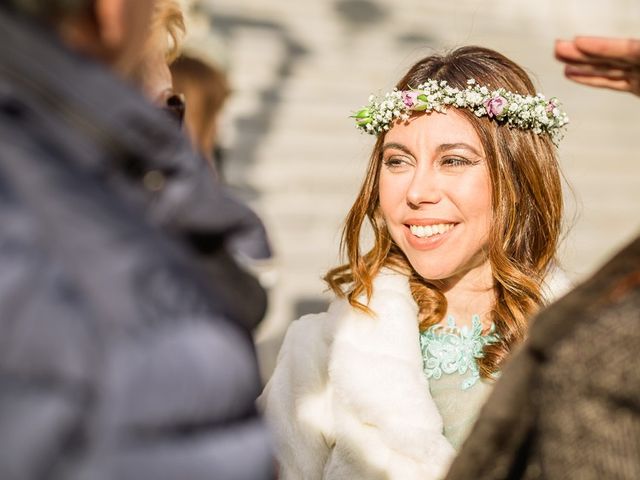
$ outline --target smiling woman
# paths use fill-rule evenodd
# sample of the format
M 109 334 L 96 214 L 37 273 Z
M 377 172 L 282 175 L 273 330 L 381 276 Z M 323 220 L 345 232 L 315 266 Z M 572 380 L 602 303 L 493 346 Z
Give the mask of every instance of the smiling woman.
M 464 47 L 444 56 L 432 55 L 415 64 L 391 92 L 353 115 L 359 128 L 377 137 L 363 185 L 346 221 L 342 242 L 348 262 L 328 272 L 325 279 L 338 298 L 326 313 L 294 321 L 286 336 L 274 374 L 263 395 L 266 415 L 274 430 L 284 479 L 440 479 L 454 452 L 464 440 L 509 352 L 525 337 L 528 319 L 551 295 L 550 283 L 560 283 L 554 261 L 562 220 L 562 193 L 555 146 L 568 119 L 556 100 L 537 95 L 523 68 L 495 51 L 479 47 Z M 364 253 L 360 234 L 367 220 L 373 231 L 373 247 Z
M 404 254 L 415 271 L 423 278 L 440 282 L 442 288 L 450 288 L 461 279 L 472 277 L 474 282 L 486 285 L 487 292 L 491 290 L 491 271 L 487 263 L 486 250 L 491 222 L 491 196 L 489 174 L 480 139 L 470 123 L 455 110 L 447 113 L 437 113 L 413 117 L 391 129 L 385 139 L 379 184 L 380 206 L 390 236 Z M 467 311 L 457 318 L 471 318 Z M 484 310 L 490 310 L 489 301 Z
M 383 265 L 407 268 L 413 294 L 420 306 L 420 325 L 423 330 L 454 315 L 460 320 L 471 319 L 470 314 L 479 314 L 485 325 L 494 325 L 502 340 L 486 347 L 478 363 L 484 377 L 492 375 L 508 352 L 524 338 L 527 320 L 543 302 L 545 282 L 554 271 L 554 262 L 562 221 L 562 191 L 555 144 L 568 120 L 556 99 L 537 94 L 530 79 L 521 67 L 497 52 L 479 47 L 463 47 L 445 56 L 431 55 L 413 66 L 392 92 L 400 101 L 391 110 L 379 112 L 384 118 L 376 127 L 380 130 L 363 187 L 347 219 L 344 238 L 349 264 L 330 271 L 326 279 L 338 295 L 345 294 L 351 304 L 358 309 L 360 295 L 370 293 L 372 280 Z M 422 160 L 416 172 L 413 195 L 432 185 L 439 194 L 455 191 L 455 198 L 448 197 L 442 202 L 407 202 L 422 221 L 463 195 L 463 185 L 451 188 L 451 178 L 474 179 L 481 170 L 488 177 L 484 186 L 475 185 L 470 201 L 476 207 L 490 198 L 489 225 L 482 233 L 476 221 L 452 222 L 451 238 L 467 245 L 445 243 L 434 254 L 418 263 L 413 251 L 405 248 L 397 235 L 386 224 L 393 221 L 380 205 L 390 194 L 383 180 L 388 169 L 384 162 L 389 152 L 383 150 L 399 136 L 414 146 L 414 161 Z M 476 253 L 484 257 L 489 274 L 481 284 L 477 267 L 464 275 L 419 271 L 418 264 L 439 265 L 473 253 L 468 250 L 472 242 L 482 242 L 482 249 Z M 358 262 L 361 229 L 367 217 L 374 228 L 375 246 Z M 471 299 L 466 295 L 464 285 L 473 278 Z M 491 108 L 505 99 L 510 99 L 500 111 Z M 386 97 L 382 102 L 371 101 L 370 106 L 378 107 L 391 101 Z M 466 143 L 467 149 L 452 149 L 458 143 Z M 479 288 L 488 291 L 480 297 L 473 294 Z M 456 168 L 434 168 L 454 163 Z M 392 124 L 386 123 L 387 117 L 397 117 Z M 433 263 L 436 256 L 449 258 Z M 434 167 L 430 176 L 428 162 Z M 432 150 L 427 163 L 428 147 Z

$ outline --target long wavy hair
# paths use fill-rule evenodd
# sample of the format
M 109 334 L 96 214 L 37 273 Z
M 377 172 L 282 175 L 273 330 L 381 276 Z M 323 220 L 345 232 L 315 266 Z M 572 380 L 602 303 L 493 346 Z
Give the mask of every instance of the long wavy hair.
M 486 117 L 477 117 L 470 110 L 460 109 L 479 136 L 486 156 L 491 186 L 492 220 L 487 249 L 493 278 L 495 300 L 490 315 L 501 341 L 485 347 L 484 356 L 479 362 L 481 375 L 486 378 L 496 372 L 507 355 L 525 336 L 528 320 L 543 302 L 542 285 L 555 256 L 562 226 L 563 206 L 561 180 L 555 147 L 548 136 L 502 125 Z M 382 267 L 389 267 L 408 276 L 412 293 L 419 310 L 418 320 L 421 331 L 442 321 L 447 309 L 446 298 L 436 285 L 421 277 L 412 267 L 403 253 L 391 238 L 381 214 L 378 190 L 384 134 L 380 134 L 375 144 L 361 189 L 346 219 L 340 247 L 348 263 L 330 270 L 324 278 L 336 295 L 346 298 L 353 307 L 371 313 L 366 304 L 371 295 L 373 279 Z M 445 80 L 454 87 L 465 89 L 468 79 L 475 79 L 479 84 L 527 95 L 536 94 L 531 79 L 521 67 L 498 52 L 477 46 L 466 46 L 445 55 L 433 55 L 418 61 L 396 85 L 400 91 L 415 87 L 429 79 Z M 373 230 L 373 247 L 366 252 L 362 252 L 361 233 L 366 220 Z

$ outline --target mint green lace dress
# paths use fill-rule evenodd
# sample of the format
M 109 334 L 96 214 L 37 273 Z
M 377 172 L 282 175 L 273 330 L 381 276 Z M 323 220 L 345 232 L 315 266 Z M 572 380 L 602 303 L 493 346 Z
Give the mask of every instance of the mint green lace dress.
M 492 388 L 492 382 L 480 378 L 477 359 L 482 357 L 483 346 L 498 340 L 494 327 L 487 333 L 483 334 L 480 316 L 473 315 L 471 326 L 458 327 L 453 317 L 449 317 L 445 325 L 433 325 L 420 334 L 420 341 L 423 357 L 424 372 L 429 382 L 430 392 L 443 419 L 445 436 L 457 451 L 460 447 L 474 424 L 480 409 L 486 400 Z

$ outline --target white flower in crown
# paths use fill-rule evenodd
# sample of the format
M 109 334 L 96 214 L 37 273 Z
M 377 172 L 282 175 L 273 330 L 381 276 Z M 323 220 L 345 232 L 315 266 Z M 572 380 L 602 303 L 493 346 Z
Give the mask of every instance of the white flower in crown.
M 389 130 L 393 122 L 399 119 L 405 121 L 415 112 L 444 112 L 447 107 L 466 108 L 478 116 L 486 116 L 513 127 L 532 131 L 537 134 L 548 134 L 556 145 L 561 139 L 569 119 L 566 113 L 561 110 L 559 102 L 555 97 L 548 100 L 541 93 L 534 96 L 514 93 L 501 88 L 492 91 L 488 86 L 481 86 L 473 79 L 468 79 L 466 88 L 462 90 L 451 86 L 445 81 L 429 80 L 412 89 L 404 91 L 393 90 L 380 99 L 370 95 L 368 105 L 352 115 L 356 122 L 356 126 L 367 133 L 378 135 Z

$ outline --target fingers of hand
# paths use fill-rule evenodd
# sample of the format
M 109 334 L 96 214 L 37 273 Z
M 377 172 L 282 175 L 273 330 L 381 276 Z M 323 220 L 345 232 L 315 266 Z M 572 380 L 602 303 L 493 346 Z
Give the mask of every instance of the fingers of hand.
M 586 76 L 607 78 L 613 80 L 619 80 L 628 78 L 630 74 L 628 70 L 616 68 L 612 68 L 608 65 L 590 64 L 568 64 L 565 68 L 565 74 L 570 77 L 577 76 Z
M 556 58 L 570 65 L 579 65 L 588 64 L 599 68 L 616 69 L 632 71 L 640 71 L 640 39 L 615 39 L 596 37 L 577 37 L 574 41 L 556 40 L 555 51 Z
M 632 92 L 631 82 L 627 79 L 615 79 L 593 76 L 572 76 L 567 74 L 568 78 L 578 83 L 594 87 L 611 89 L 628 92 Z
M 588 57 L 600 59 L 607 61 L 618 61 L 632 65 L 640 66 L 640 39 L 605 38 L 603 37 L 576 37 L 574 41 L 575 48 L 584 55 Z
M 573 41 L 565 40 L 557 40 L 555 44 L 555 55 L 558 60 L 570 63 L 589 63 L 592 59 L 578 49 Z
M 621 39 L 597 37 L 576 37 L 573 41 L 561 40 L 556 41 L 555 50 L 556 58 L 566 63 L 565 72 L 567 78 L 582 84 L 602 88 L 606 88 L 634 93 L 640 97 L 640 39 Z

